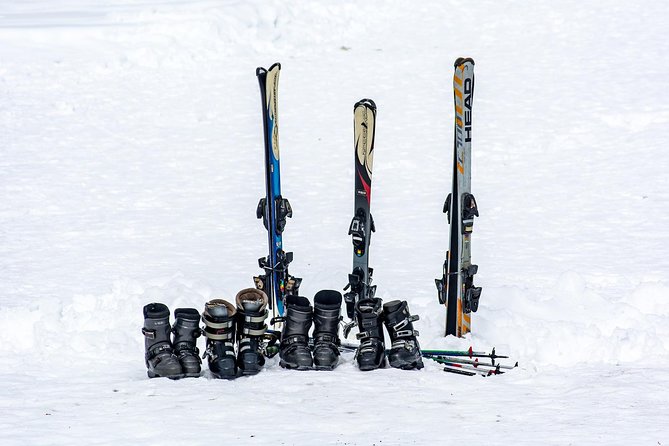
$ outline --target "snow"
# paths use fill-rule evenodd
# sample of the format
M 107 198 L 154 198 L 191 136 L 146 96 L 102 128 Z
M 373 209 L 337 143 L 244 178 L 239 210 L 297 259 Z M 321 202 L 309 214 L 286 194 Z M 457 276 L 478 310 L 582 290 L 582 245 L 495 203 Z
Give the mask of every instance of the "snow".
M 37 1 L 0 3 L 0 445 L 140 444 L 425 445 L 439 443 L 669 445 L 669 256 L 669 155 L 669 87 L 666 32 L 669 21 L 663 2 L 437 2 L 329 2 L 134 0 Z M 279 99 L 283 192 L 295 210 L 284 235 L 285 248 L 295 253 L 291 273 L 304 278 L 301 293 L 310 298 L 320 289 L 343 287 L 352 263 L 348 229 L 352 208 L 352 106 L 359 98 L 372 97 L 379 106 L 372 206 L 376 227 L 369 258 L 381 298 L 409 300 L 423 347 L 492 349 L 511 355 L 521 366 L 502 376 L 471 378 L 447 374 L 431 360 L 419 373 L 387 369 L 362 374 L 348 353 L 333 373 L 284 371 L 273 357 L 259 375 L 225 382 L 204 377 L 177 381 L 147 378 L 143 360 L 142 305 L 154 301 L 201 310 L 211 297 L 231 298 L 258 273 L 257 258 L 266 254 L 266 235 L 254 209 L 264 191 L 259 94 L 254 69 L 282 62 Z M 450 184 L 452 137 L 452 62 L 460 55 L 476 59 L 472 187 L 480 209 L 471 244 L 483 293 L 471 336 L 462 340 L 442 337 L 445 315 L 434 288 L 447 248 L 447 226 L 441 208 Z

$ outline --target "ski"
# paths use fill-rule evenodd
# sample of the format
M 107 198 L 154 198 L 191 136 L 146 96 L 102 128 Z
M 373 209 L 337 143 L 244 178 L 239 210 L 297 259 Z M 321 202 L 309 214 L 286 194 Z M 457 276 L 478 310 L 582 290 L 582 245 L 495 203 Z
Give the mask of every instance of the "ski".
M 256 74 L 260 88 L 262 107 L 265 158 L 265 172 L 266 194 L 259 202 L 256 211 L 257 218 L 262 218 L 263 224 L 267 231 L 269 251 L 267 257 L 263 257 L 258 260 L 259 266 L 264 270 L 264 274 L 254 277 L 255 286 L 267 294 L 274 318 L 282 317 L 284 313 L 284 304 L 286 296 L 292 294 L 297 294 L 301 282 L 301 278 L 295 278 L 288 273 L 288 266 L 293 258 L 292 252 L 283 252 L 282 234 L 286 223 L 286 218 L 292 217 L 292 210 L 288 200 L 281 195 L 278 111 L 277 105 L 278 95 L 278 83 L 281 64 L 275 63 L 268 69 L 257 67 Z
M 471 192 L 471 148 L 472 110 L 474 86 L 474 61 L 469 58 L 458 58 L 455 62 L 455 71 L 453 79 L 455 110 L 455 122 L 452 190 L 445 201 L 443 212 L 447 214 L 449 225 L 449 248 L 443 268 L 443 277 L 435 280 L 440 304 L 446 305 L 446 322 L 445 335 L 463 336 L 471 331 L 471 313 L 477 311 L 482 288 L 473 286 L 473 277 L 477 272 L 478 266 L 471 264 L 471 247 L 470 243 L 474 217 L 479 215 L 475 199 Z
M 368 252 L 370 243 L 371 233 L 375 231 L 374 222 L 371 215 L 370 210 L 372 175 L 376 112 L 376 104 L 370 99 L 362 99 L 354 105 L 354 163 L 355 167 L 354 216 L 349 227 L 348 234 L 352 236 L 353 250 L 353 269 L 349 277 L 349 282 L 343 290 L 347 291 L 344 296 L 348 317 L 353 320 L 356 301 L 361 299 L 374 297 L 376 286 L 371 285 L 373 269 L 368 267 Z M 343 334 L 347 335 L 352 325 L 349 325 Z

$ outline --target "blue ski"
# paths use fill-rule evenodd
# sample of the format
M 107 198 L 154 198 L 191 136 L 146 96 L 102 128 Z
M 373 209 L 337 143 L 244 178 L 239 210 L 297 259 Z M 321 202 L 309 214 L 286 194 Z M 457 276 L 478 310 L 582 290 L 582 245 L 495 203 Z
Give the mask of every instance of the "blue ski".
M 282 197 L 281 192 L 280 171 L 278 111 L 277 105 L 279 72 L 281 68 L 280 63 L 275 63 L 268 69 L 257 67 L 256 72 L 261 92 L 264 138 L 265 162 L 266 196 L 260 199 L 256 212 L 257 217 L 263 219 L 263 223 L 268 233 L 269 256 L 259 259 L 259 266 L 265 271 L 264 275 L 254 277 L 256 287 L 267 294 L 275 317 L 283 317 L 286 295 L 297 294 L 301 282 L 301 278 L 296 278 L 288 274 L 288 266 L 293 258 L 292 252 L 283 252 L 282 235 L 286 222 L 286 218 L 292 217 L 292 210 L 288 200 Z

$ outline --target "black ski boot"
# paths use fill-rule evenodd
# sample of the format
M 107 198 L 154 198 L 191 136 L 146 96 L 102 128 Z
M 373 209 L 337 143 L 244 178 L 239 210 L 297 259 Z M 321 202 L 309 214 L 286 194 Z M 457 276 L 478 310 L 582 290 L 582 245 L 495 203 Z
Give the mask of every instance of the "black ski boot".
M 167 306 L 161 303 L 150 303 L 143 308 L 144 324 L 142 331 L 145 337 L 145 360 L 147 368 L 147 374 L 149 378 L 160 377 L 167 377 L 173 379 L 177 379 L 183 376 L 182 368 L 177 357 L 174 353 L 172 344 L 170 339 L 171 329 L 169 321 L 170 312 Z
M 317 370 L 332 370 L 337 366 L 340 352 L 339 351 L 340 340 L 338 336 L 338 331 L 341 311 L 342 299 L 342 295 L 338 291 L 330 290 L 324 290 L 317 292 L 314 298 L 314 329 L 313 336 L 314 342 L 313 357 L 314 365 Z
M 300 296 L 289 295 L 286 300 L 286 304 L 285 308 L 286 312 L 284 324 L 282 331 L 280 346 L 280 366 L 285 368 L 303 370 L 311 369 L 313 366 L 313 360 L 311 352 L 308 345 L 308 334 L 312 324 L 313 314 L 313 310 L 308 299 Z
M 413 322 L 420 319 L 417 315 L 410 315 L 407 302 L 405 301 L 394 300 L 383 305 L 385 326 L 389 334 L 392 345 L 388 353 L 388 359 L 391 367 L 407 370 L 412 369 L 422 369 L 423 365 L 419 344 L 416 337 L 420 334 L 413 328 Z
M 262 340 L 267 329 L 265 322 L 268 315 L 267 307 L 268 303 L 268 297 L 263 291 L 253 288 L 249 288 L 240 291 L 236 296 L 237 312 L 237 328 L 238 348 L 237 365 L 243 375 L 253 375 L 257 374 L 265 363 L 264 356 L 262 350 Z
M 175 320 L 172 330 L 174 337 L 172 344 L 176 355 L 177 355 L 185 377 L 199 377 L 201 370 L 201 360 L 199 356 L 199 350 L 197 347 L 197 338 L 201 336 L 201 331 L 199 327 L 200 315 L 196 309 L 190 308 L 180 308 L 175 310 L 174 314 Z
M 236 308 L 230 303 L 221 299 L 215 299 L 206 303 L 202 319 L 205 324 L 204 334 L 206 338 L 206 350 L 204 356 L 208 358 L 208 363 L 209 369 L 215 378 L 231 379 L 237 377 L 237 368 L 235 358 L 234 346 L 235 336 L 235 322 Z
M 355 309 L 359 332 L 356 336 L 360 341 L 360 345 L 356 353 L 356 358 L 360 370 L 365 371 L 373 370 L 382 367 L 386 366 L 384 338 L 382 322 L 383 318 L 383 313 L 382 302 L 380 298 L 372 298 L 370 299 L 362 299 L 357 302 Z

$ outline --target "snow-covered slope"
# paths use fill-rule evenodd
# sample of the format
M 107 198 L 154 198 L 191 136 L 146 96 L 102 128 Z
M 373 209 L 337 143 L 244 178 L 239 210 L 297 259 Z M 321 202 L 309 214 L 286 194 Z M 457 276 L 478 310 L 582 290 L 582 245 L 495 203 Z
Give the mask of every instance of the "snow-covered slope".
M 664 415 L 669 407 L 669 183 L 667 179 L 669 131 L 667 15 L 663 2 L 436 2 L 353 2 L 67 0 L 2 3 L 0 14 L 0 444 L 270 444 L 424 445 L 461 441 L 502 444 L 668 444 L 669 431 Z M 303 278 L 303 295 L 345 285 L 351 264 L 348 228 L 352 210 L 352 105 L 362 97 L 372 97 L 379 107 L 372 206 L 376 227 L 369 258 L 381 298 L 409 300 L 424 348 L 496 347 L 520 361 L 520 368 L 500 377 L 477 379 L 444 374 L 435 362 L 419 372 L 388 370 L 359 373 L 350 354 L 333 373 L 283 371 L 274 358 L 258 376 L 223 382 L 204 378 L 178 381 L 145 378 L 141 306 L 152 301 L 201 309 L 209 298 L 231 298 L 258 273 L 257 258 L 266 254 L 265 230 L 255 216 L 256 201 L 264 193 L 260 107 L 254 68 L 282 62 L 279 96 L 283 191 L 295 210 L 284 235 L 285 247 L 296 254 L 290 272 Z M 441 208 L 450 184 L 452 137 L 452 62 L 460 55 L 476 59 L 472 185 L 482 216 L 474 222 L 473 255 L 483 293 L 471 336 L 463 340 L 442 338 L 444 315 L 434 288 L 447 248 L 447 225 Z

